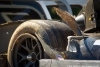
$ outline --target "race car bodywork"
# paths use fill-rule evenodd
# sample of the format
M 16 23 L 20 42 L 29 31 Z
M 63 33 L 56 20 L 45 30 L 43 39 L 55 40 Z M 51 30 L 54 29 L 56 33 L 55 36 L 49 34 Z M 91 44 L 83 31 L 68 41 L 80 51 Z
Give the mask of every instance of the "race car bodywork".
M 0 53 L 7 56 L 8 66 L 11 67 L 39 67 L 39 60 L 44 58 L 46 59 L 50 58 L 54 59 L 58 59 L 57 57 L 59 56 L 63 58 L 64 59 L 73 59 L 92 60 L 96 59 L 95 60 L 99 59 L 100 56 L 99 55 L 100 48 L 99 47 L 99 31 L 100 33 L 99 26 L 99 8 L 97 5 L 99 4 L 99 0 L 89 0 L 89 1 L 83 8 L 80 12 L 77 17 L 74 18 L 74 17 L 69 14 L 70 13 L 72 13 L 70 6 L 68 5 L 66 0 L 52 0 L 55 1 L 56 5 L 53 5 L 53 7 L 60 7 L 56 10 L 57 12 L 57 14 L 65 21 L 57 20 L 52 20 L 48 10 L 43 1 L 37 0 L 39 1 L 34 0 L 36 1 L 31 0 L 28 2 L 27 0 L 23 1 L 17 1 L 19 0 L 16 1 L 11 1 L 3 2 L 5 1 L 0 1 L 0 18 L 4 18 L 0 21 L 1 23 L 0 28 L 1 32 L 0 39 L 1 37 L 0 42 L 2 46 L 0 48 Z M 8 22 L 9 23 L 4 23 L 4 22 Z
M 0 66 L 3 67 L 28 67 L 26 66 L 34 67 L 32 66 L 38 67 L 39 65 L 39 60 L 43 58 L 55 58 L 54 54 L 52 54 L 51 50 L 56 50 L 56 53 L 60 52 L 61 53 L 59 54 L 65 55 L 62 53 L 61 52 L 65 51 L 66 51 L 67 43 L 67 39 L 66 37 L 73 34 L 72 30 L 66 24 L 62 22 L 59 22 L 59 20 L 55 21 L 52 21 L 52 19 L 48 9 L 52 6 L 53 7 L 59 7 L 64 10 L 69 11 L 67 12 L 72 13 L 71 9 L 69 5 L 70 4 L 64 4 L 68 2 L 64 0 L 52 1 L 54 3 L 53 5 L 49 3 L 50 4 L 45 4 L 44 1 L 32 1 L 34 0 L 26 1 L 28 0 L 22 1 L 15 0 L 13 1 L 8 0 L 4 1 L 0 1 L 0 19 L 1 17 L 0 24 L 0 43 L 1 45 L 0 50 L 0 54 L 1 54 L 0 58 L 3 58 L 2 62 Z M 38 36 L 43 38 L 41 39 L 44 41 L 49 48 L 49 49 L 46 47 L 44 47 L 45 44 L 42 44 L 39 40 Z

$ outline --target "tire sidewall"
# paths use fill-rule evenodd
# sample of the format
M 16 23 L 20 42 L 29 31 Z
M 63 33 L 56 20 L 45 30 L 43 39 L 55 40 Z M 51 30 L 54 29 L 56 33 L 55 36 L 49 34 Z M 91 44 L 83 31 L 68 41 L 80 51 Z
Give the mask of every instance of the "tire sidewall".
M 25 33 L 28 33 L 32 35 L 35 35 L 36 30 L 35 32 L 34 28 L 31 28 L 35 26 L 32 26 L 32 22 L 25 22 L 21 24 L 14 32 L 11 38 L 8 48 L 7 57 L 8 61 L 8 65 L 9 67 L 13 67 L 13 63 L 12 65 L 13 61 L 12 63 L 12 57 L 13 51 L 15 44 L 16 41 L 19 37 L 20 36 Z

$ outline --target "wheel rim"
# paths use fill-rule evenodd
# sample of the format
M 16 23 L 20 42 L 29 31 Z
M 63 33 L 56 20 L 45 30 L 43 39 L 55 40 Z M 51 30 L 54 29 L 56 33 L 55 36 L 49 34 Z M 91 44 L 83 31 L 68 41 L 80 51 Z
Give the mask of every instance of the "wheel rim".
M 37 39 L 37 38 L 32 35 L 28 34 L 24 34 L 20 36 L 19 36 L 15 43 L 15 44 L 12 57 L 13 57 L 12 61 L 13 60 L 14 67 L 38 67 L 39 65 L 39 61 L 42 57 L 42 53 L 40 44 Z

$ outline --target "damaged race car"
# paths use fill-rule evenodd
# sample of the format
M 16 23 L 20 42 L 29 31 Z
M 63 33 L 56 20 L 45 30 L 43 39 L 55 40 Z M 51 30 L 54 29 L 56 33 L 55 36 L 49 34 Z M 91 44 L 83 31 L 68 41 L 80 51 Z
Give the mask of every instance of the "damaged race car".
M 57 0 L 59 1 L 54 0 L 56 4 L 56 5 L 53 4 L 54 9 L 59 16 L 58 18 L 62 19 L 63 21 L 56 20 L 52 20 L 50 15 L 48 11 L 46 6 L 45 6 L 43 1 L 31 1 L 31 0 L 28 2 L 27 0 L 23 1 L 17 1 L 19 0 L 15 1 L 6 1 L 8 2 L 1 1 L 0 4 L 0 18 L 3 20 L 0 20 L 1 25 L 0 26 L 0 41 L 1 45 L 0 50 L 1 55 L 0 57 L 3 58 L 3 63 L 2 61 L 1 67 L 39 67 L 39 60 L 44 58 L 46 59 L 50 58 L 54 59 L 58 59 L 57 57 L 58 55 L 62 57 L 64 59 L 69 59 L 88 60 L 96 60 L 100 59 L 99 51 L 100 51 L 99 45 L 100 45 L 99 41 L 100 36 L 99 31 L 100 33 L 99 26 L 99 11 L 100 9 L 98 5 L 100 4 L 100 1 L 98 0 L 89 0 L 88 2 L 83 8 L 80 12 L 77 17 L 74 18 L 73 16 L 68 13 L 72 13 L 71 9 L 69 5 L 66 0 Z M 7 60 L 6 58 L 5 56 L 7 56 Z M 3 23 L 6 22 L 8 23 Z
M 47 1 L 27 0 L 22 1 L 18 0 L 9 0 L 3 1 L 5 0 L 0 0 L 0 45 L 1 43 L 0 50 L 0 67 L 34 67 L 32 66 L 38 67 L 39 65 L 39 60 L 43 58 L 54 58 L 53 54 L 49 52 L 53 49 L 54 49 L 60 52 L 61 51 L 66 51 L 67 43 L 67 36 L 73 35 L 74 34 L 70 28 L 66 24 L 59 21 L 59 20 L 52 20 L 51 14 L 52 15 L 53 15 L 54 19 L 56 18 L 60 19 L 60 18 L 54 11 L 53 7 L 58 7 L 69 12 L 70 13 L 72 13 L 71 8 L 67 1 L 65 0 L 59 1 L 61 0 L 55 1 Z M 45 41 L 46 45 L 41 43 L 38 38 L 38 36 L 44 39 L 42 40 Z M 53 8 L 53 12 L 50 11 L 52 11 Z M 49 48 L 46 47 L 48 46 Z M 54 13 L 52 14 L 50 13 Z

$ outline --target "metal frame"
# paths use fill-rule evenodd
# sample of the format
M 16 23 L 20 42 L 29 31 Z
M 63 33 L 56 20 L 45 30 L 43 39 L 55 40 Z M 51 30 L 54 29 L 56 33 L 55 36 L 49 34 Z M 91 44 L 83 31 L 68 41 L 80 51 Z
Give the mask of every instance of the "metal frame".
M 3 5 L 0 5 L 0 8 L 28 8 L 33 10 L 33 11 L 37 12 L 37 14 L 42 18 L 40 19 L 44 19 L 43 15 L 36 9 L 34 7 L 22 5 L 5 5 L 7 6 Z
M 7 12 L 3 12 L 1 13 L 2 17 L 7 21 L 5 22 L 10 21 L 12 20 L 6 15 L 30 15 L 27 13 L 13 13 Z
M 41 6 L 47 18 L 47 19 L 52 19 L 48 10 L 46 6 L 48 6 L 48 4 L 45 3 L 46 1 L 52 1 L 52 3 L 55 3 L 55 5 L 58 5 L 60 9 L 64 10 L 70 13 L 70 14 L 72 14 L 72 11 L 70 5 L 68 3 L 67 0 L 21 0 L 21 1 L 24 1 L 25 2 L 25 1 L 32 2 L 34 1 L 38 2 Z M 20 1 L 20 0 L 0 0 L 0 1 Z M 50 4 L 49 5 L 50 5 Z M 52 4 L 51 5 L 52 5 Z

